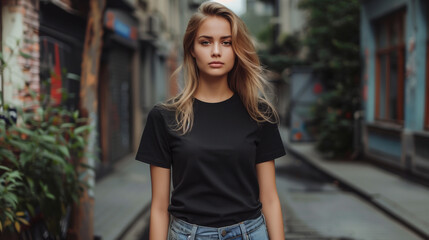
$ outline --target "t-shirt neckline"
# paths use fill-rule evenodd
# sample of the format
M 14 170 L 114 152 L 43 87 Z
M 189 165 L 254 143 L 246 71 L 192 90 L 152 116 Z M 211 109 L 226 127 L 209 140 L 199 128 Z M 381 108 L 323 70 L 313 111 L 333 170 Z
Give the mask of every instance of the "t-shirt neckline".
M 195 101 L 203 104 L 212 105 L 217 105 L 226 103 L 232 100 L 236 95 L 235 91 L 234 93 L 233 91 L 233 95 L 227 99 L 217 102 L 208 102 L 202 101 L 194 97 L 193 97 Z

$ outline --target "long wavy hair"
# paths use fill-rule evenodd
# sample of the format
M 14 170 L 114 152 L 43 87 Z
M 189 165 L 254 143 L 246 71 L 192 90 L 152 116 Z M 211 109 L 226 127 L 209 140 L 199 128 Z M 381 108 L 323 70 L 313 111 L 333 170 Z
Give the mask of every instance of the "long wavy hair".
M 232 69 L 228 74 L 228 87 L 239 95 L 250 116 L 259 123 L 267 121 L 271 123 L 278 123 L 279 119 L 278 114 L 273 105 L 268 100 L 266 90 L 271 88 L 270 84 L 263 76 L 263 71 L 252 40 L 245 24 L 236 14 L 226 7 L 221 4 L 214 2 L 204 2 L 199 8 L 197 12 L 193 14 L 188 23 L 183 41 L 184 58 L 183 63 L 173 74 L 175 77 L 182 69 L 184 74 L 184 88 L 178 95 L 169 99 L 165 102 L 160 104 L 163 107 L 175 111 L 175 118 L 176 122 L 174 130 L 179 131 L 182 136 L 191 130 L 193 125 L 193 96 L 198 86 L 198 69 L 191 53 L 192 52 L 197 32 L 203 21 L 212 16 L 221 17 L 225 19 L 230 23 L 232 36 L 232 47 L 236 57 L 235 63 Z

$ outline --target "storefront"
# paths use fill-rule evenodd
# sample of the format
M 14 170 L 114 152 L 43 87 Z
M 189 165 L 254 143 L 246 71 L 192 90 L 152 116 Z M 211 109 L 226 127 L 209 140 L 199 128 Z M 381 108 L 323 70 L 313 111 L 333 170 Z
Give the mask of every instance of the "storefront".
M 137 21 L 128 14 L 125 10 L 109 8 L 105 12 L 104 21 L 105 31 L 99 78 L 99 120 L 100 132 L 99 136 L 101 149 L 101 161 L 98 167 L 98 175 L 102 175 L 105 169 L 110 167 L 114 163 L 132 152 L 132 133 L 133 129 L 132 96 L 132 83 L 134 67 L 134 54 L 136 54 L 138 48 L 137 33 Z

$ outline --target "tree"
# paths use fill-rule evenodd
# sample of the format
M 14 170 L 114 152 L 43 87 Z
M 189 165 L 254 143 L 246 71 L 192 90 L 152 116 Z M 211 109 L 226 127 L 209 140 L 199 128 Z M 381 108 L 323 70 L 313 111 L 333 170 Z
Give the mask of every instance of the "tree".
M 313 108 L 314 115 L 319 127 L 319 139 L 317 144 L 317 148 L 331 157 L 342 157 L 350 155 L 352 151 L 353 127 L 353 113 L 359 109 L 359 89 L 360 85 L 359 80 L 360 65 L 359 48 L 359 35 L 360 9 L 358 0 L 337 1 L 333 0 L 301 0 L 299 7 L 308 11 L 309 16 L 306 28 L 307 34 L 304 43 L 309 48 L 308 61 L 325 85 L 327 92 L 318 102 Z
M 98 77 L 102 47 L 103 25 L 103 16 L 106 0 L 90 0 L 88 17 L 82 61 L 82 68 L 80 92 L 80 111 L 83 117 L 87 118 L 90 126 L 96 128 L 98 103 L 97 99 Z M 73 233 L 71 239 L 93 239 L 93 211 L 94 201 L 86 190 L 80 200 L 80 204 L 74 211 L 74 218 L 72 224 L 73 228 Z M 95 151 L 96 135 L 91 133 L 87 138 L 88 143 L 86 151 L 92 153 Z M 94 167 L 94 162 L 93 157 L 82 157 L 81 163 Z M 88 183 L 91 182 L 92 175 L 88 174 Z

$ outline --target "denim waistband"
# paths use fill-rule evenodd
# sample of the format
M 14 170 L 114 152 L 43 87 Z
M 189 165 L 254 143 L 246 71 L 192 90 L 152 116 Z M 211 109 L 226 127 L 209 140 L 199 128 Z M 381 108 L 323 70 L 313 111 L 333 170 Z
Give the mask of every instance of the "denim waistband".
M 245 238 L 245 234 L 250 233 L 259 228 L 262 224 L 266 224 L 265 217 L 261 212 L 261 215 L 254 219 L 247 220 L 231 225 L 217 228 L 215 227 L 200 226 L 200 225 L 189 223 L 185 221 L 171 215 L 172 219 L 170 228 L 175 229 L 189 236 L 188 239 L 190 240 L 194 240 L 196 236 L 204 236 L 208 238 L 212 237 L 222 239 L 228 239 L 238 235 L 242 235 L 244 240 L 248 238 Z

